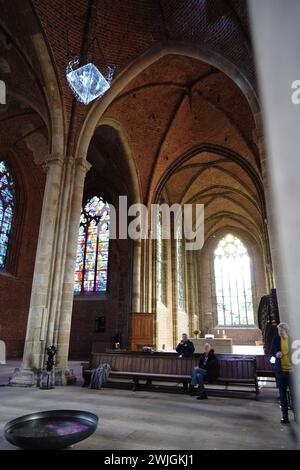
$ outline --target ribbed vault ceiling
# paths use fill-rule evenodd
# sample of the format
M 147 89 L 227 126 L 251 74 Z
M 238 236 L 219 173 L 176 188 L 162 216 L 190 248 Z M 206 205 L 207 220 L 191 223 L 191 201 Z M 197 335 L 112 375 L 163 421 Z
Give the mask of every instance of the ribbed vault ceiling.
M 125 134 L 134 155 L 139 176 L 144 200 L 150 202 L 156 199 L 159 194 L 172 203 L 205 203 L 205 235 L 208 237 L 226 226 L 240 228 L 251 234 L 261 243 L 263 238 L 263 229 L 264 199 L 260 173 L 260 164 L 258 152 L 253 140 L 254 121 L 247 101 L 237 86 L 222 72 L 201 61 L 181 56 L 168 55 L 151 65 L 134 80 L 115 100 L 106 112 L 104 118 L 118 122 Z

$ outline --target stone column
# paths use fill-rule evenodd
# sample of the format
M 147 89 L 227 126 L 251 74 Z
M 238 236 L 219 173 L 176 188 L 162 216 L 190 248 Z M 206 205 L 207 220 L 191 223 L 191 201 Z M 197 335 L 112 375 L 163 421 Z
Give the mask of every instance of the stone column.
M 59 314 L 56 322 L 54 336 L 58 350 L 56 358 L 57 378 L 59 385 L 60 383 L 59 375 L 63 384 L 63 372 L 67 369 L 69 346 L 74 290 L 74 276 L 78 237 L 79 226 L 85 177 L 87 172 L 91 167 L 90 163 L 83 157 L 75 161 L 75 172 L 73 190 L 70 200 L 71 205 L 67 239 L 65 246 L 66 251 L 64 273 L 62 281 L 62 290 L 61 299 L 59 305 Z
M 51 155 L 47 160 L 45 164 L 47 175 L 40 226 L 33 281 L 27 329 L 22 366 L 20 370 L 15 373 L 11 381 L 11 385 L 32 385 L 36 383 L 36 374 L 43 366 L 43 360 L 47 330 L 48 314 L 49 303 L 51 296 L 51 291 L 50 287 L 54 266 L 55 238 L 56 240 L 57 221 L 61 191 L 64 164 L 62 155 Z
M 193 252 L 193 303 L 194 307 L 193 316 L 192 329 L 195 330 L 200 330 L 200 312 L 199 305 L 200 301 L 199 298 L 199 293 L 198 270 L 197 261 L 198 263 L 198 258 L 196 252 Z
M 59 320 L 62 289 L 66 262 L 68 239 L 68 229 L 70 221 L 71 204 L 70 203 L 74 189 L 74 159 L 67 159 L 65 166 L 65 170 L 59 216 L 57 228 L 57 239 L 55 247 L 55 263 L 54 274 L 52 283 L 51 296 L 49 300 L 47 334 L 46 339 L 47 345 L 57 345 L 57 325 Z
M 64 373 L 67 367 L 73 298 L 74 276 L 79 224 L 85 176 L 91 166 L 84 158 L 76 160 L 69 159 L 67 162 L 55 155 L 48 159 L 46 164 L 47 172 L 47 178 L 44 198 L 31 299 L 23 361 L 21 369 L 16 371 L 11 381 L 11 385 L 36 385 L 39 381 L 39 373 L 45 366 L 45 348 L 53 344 L 58 348 L 55 360 L 56 366 L 55 370 L 56 384 L 64 384 Z
M 266 145 L 261 124 L 261 129 L 258 135 L 257 143 L 260 153 L 262 169 L 262 176 L 264 187 L 267 213 L 266 228 L 267 238 L 266 243 L 269 243 L 271 260 L 266 259 L 269 287 L 276 287 L 280 316 L 281 321 L 288 321 L 287 316 L 287 296 L 285 282 L 282 271 L 282 265 L 281 252 L 278 234 L 277 224 L 278 224 L 276 207 L 274 204 L 274 196 L 271 181 L 270 160 L 266 151 Z
M 198 293 L 195 276 L 195 253 L 192 249 L 186 252 L 187 264 L 187 271 L 186 275 L 187 279 L 187 303 L 188 307 L 189 329 L 189 334 L 194 337 L 193 333 L 198 327 L 197 304 L 197 295 Z
M 296 80 L 300 80 L 300 63 L 298 59 L 299 55 L 300 31 L 299 25 L 300 11 L 300 2 L 296 0 L 291 0 L 287 3 L 280 0 L 272 0 L 272 6 L 268 0 L 251 0 L 249 3 L 252 22 L 252 29 L 260 87 L 262 98 L 264 114 L 264 123 L 270 160 L 271 177 L 273 202 L 276 213 L 275 227 L 278 234 L 279 248 L 282 264 L 276 268 L 276 278 L 280 277 L 285 288 L 286 295 L 282 306 L 282 295 L 279 296 L 280 310 L 282 317 L 287 320 L 291 328 L 291 348 L 294 371 L 295 389 L 298 393 L 297 400 L 297 409 L 299 415 L 300 403 L 300 371 L 299 354 L 300 328 L 299 300 L 300 258 L 299 242 L 300 238 L 300 218 L 299 203 L 300 199 L 299 168 L 300 164 L 299 155 L 300 136 L 299 132 L 300 116 L 300 104 L 296 96 L 292 99 L 296 90 L 291 87 Z
M 256 122 L 259 127 L 255 132 L 254 139 L 259 150 L 262 172 L 262 179 L 264 188 L 266 207 L 265 231 L 265 261 L 267 272 L 267 284 L 269 288 L 276 287 L 278 298 L 280 297 L 280 304 L 282 308 L 282 315 L 284 316 L 286 310 L 285 289 L 280 276 L 281 265 L 279 244 L 276 226 L 276 212 L 273 203 L 272 187 L 271 186 L 270 162 L 266 150 L 266 146 L 262 126 L 262 116 L 260 115 L 255 117 Z M 267 251 L 270 247 L 270 252 Z

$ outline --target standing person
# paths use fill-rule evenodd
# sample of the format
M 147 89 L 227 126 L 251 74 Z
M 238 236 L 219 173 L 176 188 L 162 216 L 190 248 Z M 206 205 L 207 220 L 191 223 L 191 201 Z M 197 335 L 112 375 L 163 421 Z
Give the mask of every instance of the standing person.
M 276 359 L 274 367 L 279 390 L 281 410 L 282 415 L 281 422 L 283 424 L 289 424 L 288 409 L 288 388 L 292 398 L 292 366 L 290 358 L 289 330 L 287 323 L 281 323 L 277 326 L 279 335 L 274 338 L 272 346 L 272 354 Z
M 199 366 L 194 368 L 191 381 L 191 385 L 190 390 L 192 395 L 196 394 L 195 393 L 195 387 L 198 383 L 198 395 L 197 399 L 207 399 L 207 394 L 205 390 L 204 381 L 214 381 L 218 376 L 219 372 L 219 368 L 218 361 L 214 352 L 214 349 L 211 348 L 210 344 L 206 343 L 204 346 L 204 353 L 200 357 L 199 362 Z
M 183 333 L 181 342 L 177 345 L 176 350 L 179 355 L 179 358 L 186 357 L 191 357 L 194 353 L 195 350 L 193 342 L 189 340 L 188 335 L 185 333 Z

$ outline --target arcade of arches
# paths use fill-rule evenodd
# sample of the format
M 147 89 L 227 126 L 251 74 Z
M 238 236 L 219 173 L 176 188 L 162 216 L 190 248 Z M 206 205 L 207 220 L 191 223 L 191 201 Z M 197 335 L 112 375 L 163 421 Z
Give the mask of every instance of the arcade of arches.
M 67 10 L 59 0 L 48 2 L 21 0 L 14 11 L 9 2 L 1 1 L 0 46 L 0 77 L 7 85 L 7 103 L 0 106 L 0 338 L 6 345 L 8 358 L 23 358 L 22 370 L 14 382 L 27 385 L 34 381 L 34 370 L 43 366 L 46 345 L 54 344 L 58 347 L 57 368 L 64 373 L 69 359 L 86 360 L 91 351 L 106 351 L 117 339 L 123 349 L 134 349 L 151 344 L 158 350 L 172 350 L 183 331 L 193 335 L 194 330 L 216 334 L 220 328 L 238 345 L 253 345 L 262 338 L 257 322 L 258 301 L 275 286 L 272 258 L 273 239 L 269 217 L 268 170 L 245 1 L 119 1 L 117 10 L 106 1 L 97 9 L 95 0 L 69 1 Z M 204 244 L 202 250 L 188 251 L 175 239 L 108 239 L 109 225 L 104 226 L 103 234 L 97 238 L 95 211 L 107 203 L 116 206 L 119 217 L 119 196 L 127 196 L 128 205 L 142 203 L 149 207 L 152 203 L 204 204 Z M 105 57 L 117 67 L 111 88 L 102 98 L 85 107 L 74 100 L 66 81 L 65 70 L 69 50 L 88 55 L 87 46 L 93 34 L 97 36 Z

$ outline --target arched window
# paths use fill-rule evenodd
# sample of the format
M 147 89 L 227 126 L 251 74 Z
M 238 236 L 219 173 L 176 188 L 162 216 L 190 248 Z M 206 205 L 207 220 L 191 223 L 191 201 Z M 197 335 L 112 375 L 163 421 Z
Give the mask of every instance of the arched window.
M 13 217 L 14 217 L 15 197 L 15 184 L 12 176 L 5 162 L 0 160 L 0 268 L 5 268 L 6 264 L 11 232 Z
M 251 278 L 250 259 L 246 248 L 241 240 L 231 234 L 228 234 L 220 240 L 214 254 L 215 283 L 216 287 L 218 322 L 219 326 L 254 326 L 253 302 L 252 297 Z
M 186 310 L 185 305 L 185 280 L 184 257 L 184 244 L 180 234 L 182 230 L 178 229 L 176 241 L 176 280 L 177 300 L 177 304 L 178 310 L 184 311 Z
M 109 211 L 109 206 L 101 197 L 95 196 L 88 199 L 82 209 L 81 213 L 77 252 L 74 289 L 74 293 L 104 293 L 107 289 L 108 252 L 109 250 L 109 224 L 110 220 Z M 99 221 L 101 229 L 97 228 Z

